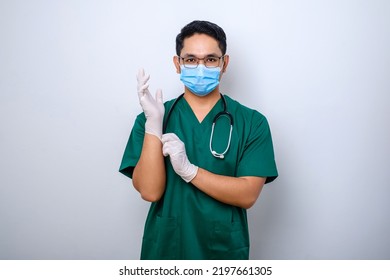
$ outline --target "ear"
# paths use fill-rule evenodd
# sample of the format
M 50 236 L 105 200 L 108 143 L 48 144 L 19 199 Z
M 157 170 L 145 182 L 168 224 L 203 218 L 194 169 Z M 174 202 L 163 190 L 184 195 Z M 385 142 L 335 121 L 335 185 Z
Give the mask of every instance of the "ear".
M 224 63 L 222 68 L 221 71 L 223 73 L 225 73 L 229 63 L 229 55 L 225 55 L 224 59 Z
M 173 58 L 173 62 L 175 66 L 176 70 L 176 71 L 179 75 L 181 73 L 181 69 L 180 65 L 179 58 L 178 56 L 174 56 Z

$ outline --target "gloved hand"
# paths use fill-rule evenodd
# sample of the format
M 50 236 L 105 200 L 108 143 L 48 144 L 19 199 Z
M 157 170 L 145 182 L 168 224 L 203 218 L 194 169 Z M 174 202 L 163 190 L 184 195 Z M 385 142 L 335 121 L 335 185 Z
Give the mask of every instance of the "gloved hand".
M 198 171 L 198 167 L 190 163 L 186 154 L 185 147 L 184 143 L 180 140 L 176 134 L 172 133 L 167 133 L 162 136 L 163 150 L 163 156 L 170 156 L 170 160 L 174 170 L 177 174 L 183 178 L 187 183 L 191 181 L 196 175 Z
M 162 97 L 162 93 L 161 89 L 157 89 L 155 99 L 153 98 L 148 89 L 149 85 L 147 83 L 151 75 L 145 75 L 144 69 L 140 69 L 137 76 L 138 86 L 137 84 L 137 89 L 140 103 L 146 117 L 145 132 L 157 136 L 160 140 L 162 136 L 162 130 L 164 113 L 165 111 Z

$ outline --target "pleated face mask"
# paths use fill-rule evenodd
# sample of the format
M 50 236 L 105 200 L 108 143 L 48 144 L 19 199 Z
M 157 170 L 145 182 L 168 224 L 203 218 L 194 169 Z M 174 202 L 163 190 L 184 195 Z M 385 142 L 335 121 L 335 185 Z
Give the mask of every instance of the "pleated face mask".
M 189 90 L 193 93 L 199 96 L 205 96 L 211 92 L 219 85 L 219 81 L 221 69 L 220 67 L 208 68 L 203 65 L 204 64 L 200 64 L 195 68 L 187 68 L 182 65 L 181 68 L 181 72 L 180 79 Z

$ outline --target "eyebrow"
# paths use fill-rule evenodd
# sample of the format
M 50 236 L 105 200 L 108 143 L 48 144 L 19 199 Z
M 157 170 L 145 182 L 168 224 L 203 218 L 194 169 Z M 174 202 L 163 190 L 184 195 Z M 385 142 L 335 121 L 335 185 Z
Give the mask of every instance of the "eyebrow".
M 215 53 L 210 53 L 212 54 L 208 54 L 205 56 L 203 57 L 219 57 L 221 56 Z M 188 53 L 190 54 L 183 54 L 185 55 L 180 57 L 198 57 L 198 56 Z

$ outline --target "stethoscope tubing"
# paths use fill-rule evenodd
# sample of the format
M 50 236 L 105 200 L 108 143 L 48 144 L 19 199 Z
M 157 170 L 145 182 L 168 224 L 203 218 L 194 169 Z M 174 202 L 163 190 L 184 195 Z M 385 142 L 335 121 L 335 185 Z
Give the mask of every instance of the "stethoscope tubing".
M 233 123 L 234 123 L 232 115 L 227 111 L 227 106 L 225 98 L 222 93 L 221 96 L 223 103 L 223 111 L 219 112 L 213 119 L 213 122 L 210 136 L 210 140 L 209 145 L 210 151 L 214 157 L 222 159 L 224 159 L 224 155 L 226 154 L 230 147 L 231 139 L 233 128 Z M 212 141 L 214 134 L 214 128 L 217 121 L 220 117 L 226 117 L 229 119 L 230 123 L 230 129 L 228 143 L 225 150 L 221 153 L 216 152 L 212 147 Z M 166 130 L 168 122 L 171 116 L 173 110 L 177 104 L 180 99 L 184 96 L 184 93 L 179 96 L 176 99 L 168 111 L 167 115 L 164 122 L 163 123 L 163 133 L 166 133 Z

